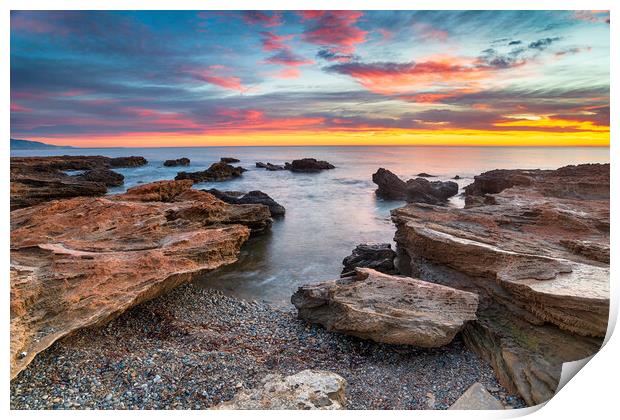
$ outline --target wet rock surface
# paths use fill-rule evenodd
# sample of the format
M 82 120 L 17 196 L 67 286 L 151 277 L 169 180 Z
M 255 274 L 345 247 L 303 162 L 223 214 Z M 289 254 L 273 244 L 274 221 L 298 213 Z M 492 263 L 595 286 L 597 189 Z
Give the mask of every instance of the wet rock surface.
M 190 159 L 188 158 L 183 157 L 176 159 L 172 159 L 164 161 L 163 165 L 167 167 L 182 166 L 189 166 L 190 164 Z
M 262 410 L 266 409 L 277 410 L 337 410 L 346 408 L 346 398 L 345 393 L 346 381 L 338 375 L 327 371 L 311 370 L 305 370 L 296 374 L 285 377 L 277 374 L 269 375 L 262 380 L 260 386 L 251 390 L 244 390 L 239 393 L 230 401 L 218 405 L 213 409 L 224 410 L 232 409 L 237 410 Z
M 135 167 L 147 164 L 146 159 L 137 156 L 113 158 L 101 156 L 53 156 L 49 157 L 12 157 L 10 175 L 11 183 L 10 188 L 11 210 L 22 208 L 53 200 L 83 196 L 97 196 L 104 195 L 107 191 L 107 186 L 116 186 L 121 185 L 124 179 L 122 175 L 110 170 L 110 168 L 129 167 Z M 81 171 L 86 171 L 82 174 L 72 176 L 66 174 L 65 171 Z
M 260 162 L 256 162 L 256 167 L 265 169 L 269 171 L 275 171 L 286 170 L 284 166 L 282 165 L 278 165 L 267 162 L 267 163 Z
M 295 172 L 319 172 L 325 170 L 334 169 L 335 166 L 326 161 L 322 161 L 312 158 L 305 158 L 301 159 L 298 159 L 291 162 L 286 162 L 284 167 L 288 170 Z
M 272 217 L 281 217 L 285 215 L 285 208 L 274 200 L 268 195 L 260 191 L 252 191 L 245 193 L 237 191 L 223 191 L 215 189 L 211 189 L 209 190 L 203 190 L 213 195 L 224 202 L 231 204 L 260 204 L 268 207 Z
M 232 157 L 222 157 L 220 160 L 220 162 L 229 163 L 236 163 L 240 162 L 240 160 L 236 158 Z
M 357 268 L 355 276 L 300 287 L 290 300 L 298 310 L 299 317 L 311 323 L 318 323 L 330 330 L 389 344 L 404 344 L 425 347 L 437 347 L 449 344 L 467 321 L 474 320 L 479 298 L 475 294 L 407 277 L 385 275 L 369 268 Z
M 566 167 L 553 171 L 491 171 L 465 189 L 469 197 L 484 197 L 463 210 L 415 203 L 393 211 L 392 217 L 397 227 L 396 240 L 399 252 L 405 256 L 412 274 L 426 280 L 477 293 L 481 296 L 477 320 L 468 324 L 463 333 L 466 343 L 492 364 L 502 384 L 514 392 L 519 392 L 529 405 L 541 403 L 552 397 L 557 387 L 563 362 L 581 359 L 594 354 L 599 348 L 606 331 L 609 307 L 609 267 L 604 250 L 609 249 L 609 165 L 580 165 Z
M 246 171 L 243 167 L 235 167 L 224 162 L 216 162 L 210 166 L 207 170 L 194 172 L 179 172 L 175 178 L 175 180 L 180 180 L 189 179 L 196 183 L 204 182 L 223 181 L 242 176 L 242 173 Z
M 342 275 L 355 274 L 355 268 L 370 268 L 383 273 L 390 274 L 398 274 L 394 264 L 394 260 L 397 255 L 389 243 L 366 243 L 358 245 L 353 251 L 352 254 L 344 258 L 343 265 Z
M 205 192 L 192 190 L 192 181 L 161 181 L 129 189 L 127 193 L 103 198 L 84 197 L 51 202 L 11 212 L 11 377 L 17 375 L 35 356 L 57 340 L 79 329 L 105 323 L 135 305 L 164 293 L 198 275 L 235 261 L 241 246 L 249 236 L 251 229 L 266 229 L 272 221 L 265 205 L 230 205 Z
M 499 385 L 490 367 L 464 345 L 459 336 L 447 346 L 432 349 L 387 345 L 330 332 L 319 326 L 306 325 L 293 311 L 279 309 L 260 303 L 248 302 L 188 284 L 129 310 L 103 327 L 78 331 L 73 335 L 57 342 L 39 356 L 11 382 L 10 405 L 12 409 L 205 409 L 232 399 L 241 389 L 256 389 L 267 374 L 292 375 L 306 369 L 326 370 L 341 376 L 347 381 L 347 409 L 446 409 L 456 401 L 473 382 L 481 382 L 505 405 L 521 407 L 523 402 Z
M 418 202 L 432 204 L 445 204 L 449 198 L 458 193 L 458 184 L 451 181 L 429 181 L 421 177 L 409 180 L 405 182 L 392 172 L 383 168 L 379 168 L 377 172 L 372 175 L 372 180 L 378 187 L 376 191 L 376 195 L 387 200 L 405 200 L 408 202 Z M 432 175 L 424 174 L 427 177 Z

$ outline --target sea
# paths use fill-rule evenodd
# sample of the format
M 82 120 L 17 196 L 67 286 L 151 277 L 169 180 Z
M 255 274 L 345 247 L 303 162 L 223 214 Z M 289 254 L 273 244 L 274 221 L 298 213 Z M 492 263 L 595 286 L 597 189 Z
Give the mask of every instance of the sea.
M 422 172 L 437 176 L 432 180 L 450 180 L 458 174 L 460 189 L 472 182 L 475 175 L 494 169 L 552 169 L 572 164 L 609 162 L 609 148 L 598 147 L 443 147 L 400 146 L 350 146 L 346 147 L 211 147 L 189 148 L 111 148 L 91 149 L 69 148 L 26 150 L 11 150 L 11 156 L 100 155 L 113 157 L 136 155 L 145 157 L 149 163 L 143 167 L 114 169 L 126 177 L 123 187 L 109 189 L 110 194 L 120 193 L 133 186 L 158 180 L 173 179 L 178 171 L 199 171 L 207 168 L 222 157 L 240 158 L 240 165 L 247 169 L 242 177 L 227 181 L 195 184 L 193 188 L 204 189 L 215 188 L 228 191 L 262 190 L 286 208 L 286 217 L 275 220 L 270 232 L 250 239 L 243 247 L 237 262 L 211 272 L 196 280 L 197 284 L 249 300 L 265 301 L 278 306 L 290 305 L 290 296 L 300 285 L 338 278 L 342 268 L 342 260 L 359 244 L 365 242 L 380 242 L 393 243 L 395 228 L 390 219 L 390 211 L 405 204 L 401 201 L 385 201 L 375 196 L 372 175 L 381 166 L 408 180 Z M 270 172 L 254 166 L 259 161 L 279 164 L 306 156 L 329 161 L 337 168 L 317 173 Z M 188 157 L 192 164 L 185 168 L 163 166 L 164 160 Z M 463 207 L 463 197 L 452 197 L 449 206 Z

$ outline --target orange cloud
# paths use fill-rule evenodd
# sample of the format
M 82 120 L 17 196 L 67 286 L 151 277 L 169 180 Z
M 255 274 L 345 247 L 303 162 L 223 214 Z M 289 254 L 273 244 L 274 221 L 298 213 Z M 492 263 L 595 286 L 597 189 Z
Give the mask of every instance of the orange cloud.
M 609 132 L 609 127 L 598 125 L 593 121 L 583 120 L 557 119 L 545 116 L 520 116 L 520 118 L 513 121 L 506 121 L 494 123 L 493 125 L 499 127 L 523 127 L 539 129 L 549 129 L 553 128 L 560 129 L 571 129 L 583 131 L 588 131 Z

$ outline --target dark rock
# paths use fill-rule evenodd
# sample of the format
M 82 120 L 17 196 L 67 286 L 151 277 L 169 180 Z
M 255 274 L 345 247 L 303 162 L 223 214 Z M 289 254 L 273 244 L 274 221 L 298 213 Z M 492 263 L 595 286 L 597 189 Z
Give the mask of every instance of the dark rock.
M 180 166 L 189 166 L 190 164 L 190 159 L 188 158 L 183 157 L 178 159 L 166 160 L 163 165 L 167 167 Z
M 410 179 L 406 182 L 390 171 L 380 167 L 377 172 L 372 175 L 372 181 L 379 186 L 375 193 L 384 199 L 397 200 L 405 200 L 408 202 L 421 202 L 431 204 L 445 204 L 448 198 L 458 193 L 458 184 L 451 181 L 435 181 L 431 182 L 423 178 Z
M 259 168 L 263 168 L 269 171 L 276 171 L 285 170 L 285 167 L 282 165 L 277 165 L 270 163 L 256 162 L 256 167 Z
M 302 159 L 294 160 L 290 163 L 286 162 L 284 168 L 293 172 L 319 172 L 323 170 L 335 169 L 335 166 L 326 161 L 320 161 L 313 158 L 304 158 Z
M 222 191 L 215 189 L 211 189 L 209 190 L 202 190 L 210 193 L 219 199 L 230 204 L 261 204 L 268 207 L 272 217 L 279 217 L 285 215 L 285 208 L 266 194 L 260 191 L 251 191 L 245 194 L 241 192 L 233 191 Z
M 356 268 L 371 268 L 377 271 L 389 274 L 398 274 L 394 264 L 394 260 L 396 256 L 396 252 L 391 248 L 391 244 L 387 243 L 365 243 L 359 245 L 353 250 L 352 254 L 343 259 L 343 266 L 342 275 L 353 274 Z
M 113 168 L 132 167 L 137 167 L 146 165 L 148 162 L 144 157 L 136 156 L 131 156 L 129 157 L 125 157 L 109 158 L 109 166 Z
M 100 182 L 104 184 L 108 187 L 113 187 L 122 185 L 124 182 L 124 177 L 123 175 L 108 169 L 104 168 L 94 169 L 86 171 L 81 175 L 74 176 L 80 179 L 87 181 L 96 182 Z
M 223 162 L 218 162 L 211 165 L 207 170 L 194 172 L 179 172 L 175 178 L 175 180 L 189 179 L 197 183 L 201 182 L 222 181 L 228 180 L 236 177 L 240 177 L 245 170 L 243 167 L 235 167 Z
M 373 182 L 379 186 L 376 191 L 376 195 L 382 198 L 390 200 L 405 200 L 406 196 L 407 184 L 396 175 L 390 171 L 380 167 L 377 172 L 372 175 Z
M 451 179 L 458 180 L 462 178 L 458 175 L 456 175 Z
M 423 172 L 416 175 L 419 177 L 426 177 L 424 178 L 431 177 L 435 177 L 437 176 L 433 175 L 427 173 Z
M 222 157 L 220 160 L 220 162 L 229 163 L 236 163 L 240 162 L 240 160 L 236 158 L 230 157 Z

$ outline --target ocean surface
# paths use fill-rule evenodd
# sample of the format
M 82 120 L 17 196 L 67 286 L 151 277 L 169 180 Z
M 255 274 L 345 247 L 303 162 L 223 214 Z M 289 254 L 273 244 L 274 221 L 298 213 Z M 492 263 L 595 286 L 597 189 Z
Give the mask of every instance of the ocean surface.
M 475 175 L 491 169 L 552 169 L 571 164 L 609 162 L 609 148 L 455 147 L 206 147 L 202 148 L 136 148 L 11 150 L 12 156 L 88 155 L 122 156 L 137 155 L 145 157 L 149 162 L 147 166 L 136 168 L 114 169 L 125 176 L 125 186 L 111 189 L 109 193 L 117 193 L 141 183 L 174 178 L 177 172 L 204 170 L 222 157 L 235 157 L 242 161 L 237 164 L 249 170 L 240 178 L 228 181 L 195 184 L 195 188 L 247 191 L 258 190 L 265 192 L 286 208 L 286 216 L 275 221 L 270 233 L 252 238 L 244 245 L 238 262 L 210 273 L 197 281 L 201 285 L 222 290 L 226 293 L 248 299 L 264 300 L 277 305 L 289 305 L 290 296 L 299 285 L 337 278 L 342 268 L 342 260 L 358 244 L 364 242 L 392 242 L 395 230 L 390 220 L 390 210 L 403 205 L 401 201 L 383 201 L 375 196 L 371 176 L 381 166 L 407 179 L 421 172 L 436 175 L 438 180 L 448 180 L 458 174 L 462 179 L 456 181 L 461 188 L 472 182 Z M 293 173 L 286 171 L 271 172 L 254 167 L 256 161 L 278 164 L 305 156 L 325 160 L 335 165 L 336 169 L 313 174 Z M 163 167 L 163 160 L 189 157 L 192 164 L 187 168 Z M 449 205 L 463 206 L 462 198 L 454 197 Z

